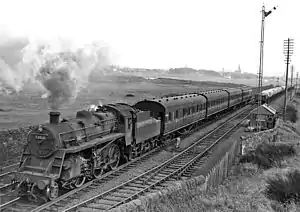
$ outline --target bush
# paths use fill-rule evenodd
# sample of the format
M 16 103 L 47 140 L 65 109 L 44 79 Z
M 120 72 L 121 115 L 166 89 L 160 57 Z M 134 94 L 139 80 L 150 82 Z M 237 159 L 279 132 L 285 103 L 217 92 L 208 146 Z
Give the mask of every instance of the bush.
M 275 165 L 280 163 L 283 159 L 284 156 L 291 156 L 296 154 L 296 151 L 293 145 L 288 144 L 284 143 L 274 143 L 276 144 L 270 143 L 263 143 L 258 145 L 254 151 L 251 151 L 244 155 L 240 158 L 240 162 L 243 163 L 251 162 L 258 165 L 259 168 L 267 169 L 270 168 Z
M 286 174 L 286 176 L 278 175 L 276 177 L 267 179 L 266 182 L 267 183 L 266 188 L 264 192 L 267 198 L 277 201 L 281 203 L 290 203 L 294 201 L 297 202 L 299 201 L 300 189 L 300 183 L 299 185 L 300 177 L 300 172 L 299 170 L 295 170 Z
M 297 109 L 292 105 L 287 105 L 286 112 L 286 120 L 288 120 L 292 122 L 292 123 L 296 123 L 296 122 L 298 119 Z

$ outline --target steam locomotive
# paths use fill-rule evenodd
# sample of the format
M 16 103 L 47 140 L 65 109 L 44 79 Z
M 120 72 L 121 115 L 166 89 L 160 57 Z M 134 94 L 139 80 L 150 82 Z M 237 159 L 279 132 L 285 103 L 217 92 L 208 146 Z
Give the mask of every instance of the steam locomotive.
M 17 190 L 20 196 L 25 196 L 35 200 L 41 198 L 47 201 L 57 198 L 63 190 L 76 188 L 81 186 L 88 180 L 101 177 L 103 173 L 117 168 L 120 164 L 131 160 L 158 146 L 165 141 L 187 132 L 204 121 L 228 110 L 239 106 L 248 104 L 254 100 L 254 96 L 250 87 L 222 89 L 156 99 L 146 99 L 138 102 L 132 106 L 124 103 L 107 104 L 102 106 L 98 105 L 88 110 L 77 111 L 75 118 L 65 119 L 60 120 L 60 113 L 56 111 L 49 112 L 50 122 L 36 127 L 28 135 L 27 144 L 24 148 L 18 169 L 14 174 L 14 182 L 17 182 Z

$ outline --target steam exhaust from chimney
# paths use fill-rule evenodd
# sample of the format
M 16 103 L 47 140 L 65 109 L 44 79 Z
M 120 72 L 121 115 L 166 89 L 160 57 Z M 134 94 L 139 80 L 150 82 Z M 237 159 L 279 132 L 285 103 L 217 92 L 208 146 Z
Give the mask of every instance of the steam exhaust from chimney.
M 57 111 L 52 111 L 49 113 L 50 119 L 50 124 L 59 124 L 59 120 L 60 116 L 61 113 Z

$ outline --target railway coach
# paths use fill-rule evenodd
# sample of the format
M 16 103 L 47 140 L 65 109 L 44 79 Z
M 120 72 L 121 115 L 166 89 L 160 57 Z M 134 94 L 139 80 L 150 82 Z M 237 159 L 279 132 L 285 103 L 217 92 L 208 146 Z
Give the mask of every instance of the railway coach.
M 174 132 L 178 130 L 183 129 L 193 123 L 198 122 L 206 118 L 207 110 L 206 105 L 207 99 L 204 95 L 200 94 L 193 94 L 177 96 L 165 98 L 156 99 L 148 100 L 146 99 L 138 102 L 133 106 L 136 108 L 145 111 L 151 111 L 152 116 L 161 120 L 161 135 L 165 135 L 167 134 L 171 136 Z M 175 135 L 182 132 L 175 132 Z
M 134 106 L 134 108 L 144 111 L 150 111 L 152 116 L 160 120 L 161 120 L 161 136 L 169 135 L 165 138 L 169 138 L 174 136 L 191 130 L 196 125 L 200 124 L 205 119 L 210 118 L 225 111 L 226 109 L 234 108 L 243 103 L 249 102 L 252 98 L 252 89 L 247 87 L 242 88 L 236 88 L 222 89 L 183 95 L 179 96 L 167 97 L 156 99 L 155 98 L 151 100 L 147 99 L 137 102 Z

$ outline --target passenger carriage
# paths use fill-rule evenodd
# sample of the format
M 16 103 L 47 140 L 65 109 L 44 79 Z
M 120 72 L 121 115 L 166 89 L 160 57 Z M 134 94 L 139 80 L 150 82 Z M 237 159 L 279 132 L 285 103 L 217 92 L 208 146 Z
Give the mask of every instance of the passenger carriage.
M 144 100 L 136 103 L 134 107 L 141 110 L 148 110 L 152 112 L 154 117 L 158 117 L 163 121 L 161 126 L 163 135 L 171 133 L 179 129 L 184 128 L 188 126 L 193 123 L 197 122 L 206 118 L 206 97 L 199 93 L 200 94 L 192 94 L 173 97 L 156 99 L 150 100 Z

